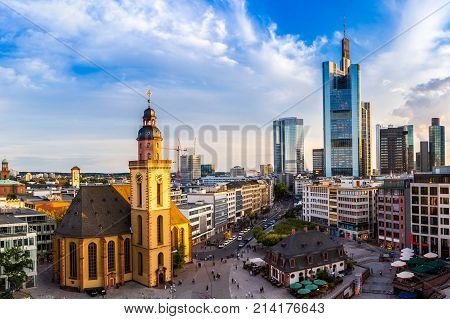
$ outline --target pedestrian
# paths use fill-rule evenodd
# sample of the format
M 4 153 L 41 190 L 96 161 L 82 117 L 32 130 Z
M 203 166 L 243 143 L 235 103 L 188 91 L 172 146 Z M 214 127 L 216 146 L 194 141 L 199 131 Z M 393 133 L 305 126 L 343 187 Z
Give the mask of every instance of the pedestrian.
M 192 279 L 192 284 L 195 284 L 195 278 Z
M 380 276 L 382 276 L 382 271 L 380 271 Z
M 237 270 L 237 263 L 235 266 L 235 270 Z
M 237 289 L 239 289 L 240 285 L 239 287 L 239 283 L 237 283 Z
M 206 286 L 206 291 L 210 290 L 209 289 L 209 286 L 207 284 Z
M 253 299 L 253 293 L 250 293 L 251 298 Z

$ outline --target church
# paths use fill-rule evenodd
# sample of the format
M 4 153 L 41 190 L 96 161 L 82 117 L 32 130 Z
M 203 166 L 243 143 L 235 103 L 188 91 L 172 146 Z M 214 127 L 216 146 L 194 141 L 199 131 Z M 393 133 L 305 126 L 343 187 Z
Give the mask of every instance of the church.
M 110 288 L 132 280 L 148 287 L 160 287 L 173 279 L 173 259 L 174 253 L 184 252 L 184 262 L 192 262 L 192 233 L 189 221 L 170 200 L 171 180 L 171 161 L 162 159 L 162 135 L 156 124 L 155 112 L 150 106 L 150 90 L 148 96 L 148 108 L 144 111 L 142 128 L 139 130 L 137 140 L 138 160 L 129 162 L 130 178 L 130 185 L 81 186 L 53 237 L 53 268 L 54 278 L 59 284 L 61 288 L 81 291 L 94 288 Z

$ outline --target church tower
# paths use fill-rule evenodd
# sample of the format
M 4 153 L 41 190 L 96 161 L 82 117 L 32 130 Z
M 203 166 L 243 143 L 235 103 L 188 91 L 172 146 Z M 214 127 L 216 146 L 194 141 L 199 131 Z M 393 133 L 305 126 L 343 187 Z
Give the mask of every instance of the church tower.
M 131 209 L 133 276 L 134 280 L 146 286 L 160 286 L 172 279 L 171 215 L 171 203 L 170 198 L 171 178 L 170 174 L 172 161 L 168 160 L 163 160 L 161 155 L 162 141 L 161 133 L 156 124 L 155 112 L 150 106 L 151 91 L 148 91 L 148 108 L 144 111 L 143 126 L 139 131 L 137 139 L 138 145 L 138 161 L 129 161 L 131 190 Z

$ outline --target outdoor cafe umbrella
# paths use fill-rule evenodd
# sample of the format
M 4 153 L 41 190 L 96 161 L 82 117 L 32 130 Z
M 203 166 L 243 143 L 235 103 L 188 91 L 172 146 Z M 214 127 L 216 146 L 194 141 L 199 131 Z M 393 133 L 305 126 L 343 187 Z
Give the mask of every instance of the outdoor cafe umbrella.
M 311 285 L 307 285 L 305 288 L 311 291 L 318 289 L 318 286 L 314 284 L 309 284 Z
M 414 256 L 414 252 L 403 252 L 402 251 L 401 256 L 410 256 L 410 257 Z
M 400 259 L 402 261 L 409 261 L 411 258 L 411 256 L 401 256 Z
M 314 280 L 314 284 L 318 286 L 323 286 L 327 284 L 327 282 L 323 280 L 317 279 L 318 280 Z
M 301 289 L 300 289 L 296 292 L 301 295 L 306 295 L 310 293 L 310 290 L 305 288 Z
M 423 256 L 428 259 L 433 259 L 438 257 L 438 255 L 432 252 L 428 252 L 430 253 L 427 253 Z
M 414 274 L 412 272 L 404 271 L 400 273 L 399 272 L 396 276 L 399 278 L 404 279 L 410 279 L 414 277 Z
M 392 263 L 391 262 L 391 266 L 396 268 L 400 268 L 406 266 L 406 263 L 403 261 L 396 261 Z
M 297 282 L 290 285 L 291 290 L 292 289 L 297 290 L 301 288 L 302 286 L 302 284 L 301 284 Z
M 306 286 L 311 284 L 311 281 L 307 280 L 304 280 L 299 283 Z
M 414 250 L 410 248 L 405 248 L 401 250 L 402 253 L 406 252 L 407 253 L 414 253 Z

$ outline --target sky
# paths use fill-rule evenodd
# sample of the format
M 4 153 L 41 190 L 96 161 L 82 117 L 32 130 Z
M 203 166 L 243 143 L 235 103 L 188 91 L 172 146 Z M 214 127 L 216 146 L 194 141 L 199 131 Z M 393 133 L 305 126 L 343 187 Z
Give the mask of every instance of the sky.
M 136 138 L 147 103 L 145 94 L 148 89 L 152 90 L 151 102 L 156 111 L 158 126 L 163 133 L 166 158 L 176 159 L 174 148 L 179 144 L 188 151 L 203 155 L 203 163 L 216 163 L 218 171 L 237 165 L 256 170 L 261 163 L 273 163 L 271 122 L 278 117 L 294 116 L 304 119 L 306 168 L 312 167 L 312 149 L 323 147 L 322 123 L 321 61 L 339 61 L 344 18 L 351 49 L 351 63 L 361 63 L 361 99 L 371 102 L 373 136 L 376 124 L 393 125 L 415 124 L 415 142 L 428 139 L 428 127 L 432 117 L 440 117 L 447 130 L 447 164 L 450 159 L 450 5 L 444 1 L 330 1 L 326 3 L 317 1 L 223 0 L 130 1 L 91 0 L 1 0 L 0 8 L 0 156 L 8 158 L 11 167 L 20 171 L 45 171 L 68 172 L 75 164 L 85 172 L 127 172 L 129 161 L 137 158 Z

